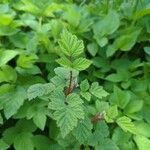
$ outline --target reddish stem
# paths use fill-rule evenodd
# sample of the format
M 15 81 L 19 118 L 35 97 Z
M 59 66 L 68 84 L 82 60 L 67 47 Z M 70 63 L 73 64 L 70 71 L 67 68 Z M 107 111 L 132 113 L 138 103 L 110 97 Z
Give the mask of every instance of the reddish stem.
M 68 88 L 66 92 L 66 95 L 69 95 L 72 91 L 72 82 L 73 78 L 72 71 L 70 71 L 70 75 L 69 84 Z
M 96 114 L 96 115 L 92 117 L 91 122 L 94 124 L 98 122 L 99 121 L 103 120 L 104 118 L 103 113 L 98 113 L 100 114 Z

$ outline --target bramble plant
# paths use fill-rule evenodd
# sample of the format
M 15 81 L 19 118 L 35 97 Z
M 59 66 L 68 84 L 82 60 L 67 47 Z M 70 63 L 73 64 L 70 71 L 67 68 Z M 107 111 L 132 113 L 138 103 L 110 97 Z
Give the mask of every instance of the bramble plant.
M 149 44 L 150 36 L 150 4 L 149 0 L 118 0 L 114 1 L 104 0 L 33 0 L 0 0 L 0 150 L 150 150 L 150 65 L 150 48 Z

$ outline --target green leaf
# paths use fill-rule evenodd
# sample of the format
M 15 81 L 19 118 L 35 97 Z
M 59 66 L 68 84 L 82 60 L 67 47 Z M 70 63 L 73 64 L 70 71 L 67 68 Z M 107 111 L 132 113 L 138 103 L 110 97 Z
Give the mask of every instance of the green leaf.
M 98 112 L 102 112 L 105 111 L 106 112 L 109 108 L 109 103 L 104 101 L 99 101 L 98 99 L 95 104 L 96 104 L 96 108 Z
M 0 124 L 3 124 L 3 118 L 0 112 Z
M 117 104 L 117 106 L 123 109 L 124 109 L 129 102 L 131 98 L 131 96 L 129 92 L 128 91 L 124 91 L 119 88 L 116 86 L 114 86 L 114 92 L 111 98 L 110 97 L 110 101 L 114 104 Z
M 105 79 L 112 82 L 119 82 L 123 81 L 123 77 L 119 74 L 117 74 L 113 73 L 113 74 L 108 75 Z
M 89 88 L 90 87 L 89 83 L 87 79 L 83 80 L 80 84 L 80 87 L 81 91 L 86 92 Z
M 38 113 L 35 115 L 34 114 L 33 121 L 37 127 L 38 127 L 42 130 L 44 130 L 46 124 L 46 120 L 47 118 L 45 114 L 45 113 L 40 112 Z
M 17 55 L 19 54 L 17 51 L 13 50 L 0 50 L 0 67 L 4 65 L 12 59 Z
M 99 144 L 95 146 L 95 150 L 119 150 L 118 146 L 110 139 L 106 138 L 107 139 L 103 139 L 100 143 L 99 141 Z
M 33 63 L 34 64 L 38 58 L 38 56 L 34 54 L 29 54 L 31 55 L 20 55 L 18 59 L 17 60 L 17 64 L 19 67 L 26 68 L 33 68 L 34 67 Z
M 125 113 L 127 114 L 131 114 L 137 112 L 141 110 L 143 106 L 143 100 L 139 100 L 132 98 L 130 99 L 132 99 L 127 105 L 124 110 Z
M 73 65 L 73 68 L 80 71 L 87 69 L 91 64 L 93 62 L 85 58 L 77 58 L 79 59 L 75 59 L 75 60 L 72 65 Z
M 133 47 L 136 42 L 137 38 L 140 33 L 140 30 L 134 30 L 136 31 L 132 30 L 134 31 L 130 32 L 130 36 L 128 33 L 126 34 L 121 35 L 120 37 L 115 40 L 114 45 L 116 49 L 121 49 L 123 51 L 128 51 Z
M 72 63 L 69 59 L 65 57 L 62 57 L 56 60 L 56 62 L 62 66 L 64 67 L 71 68 L 72 67 Z
M 117 123 L 125 132 L 130 131 L 128 132 L 135 133 L 136 131 L 136 129 L 134 124 L 131 120 L 131 119 L 125 116 L 118 118 L 116 122 L 117 122 Z
M 9 96 L 8 94 L 7 101 L 5 102 L 4 109 L 4 113 L 7 119 L 8 119 L 16 113 L 17 113 L 18 109 L 23 105 L 25 99 L 27 98 L 25 89 L 21 87 L 17 87 L 15 91 L 11 92 Z
M 90 119 L 86 118 L 85 119 L 80 121 L 77 126 L 73 131 L 73 134 L 77 140 L 81 143 L 83 143 L 87 141 L 91 134 L 92 127 L 92 123 L 91 123 Z
M 139 134 L 144 136 L 146 136 L 144 137 L 150 138 L 150 124 L 143 121 L 138 121 L 133 123 L 135 124 L 137 130 L 138 136 Z
M 91 43 L 87 45 L 88 52 L 93 56 L 95 56 L 98 51 L 98 45 L 95 43 Z
M 79 56 L 82 52 L 83 54 L 84 48 L 83 42 L 82 40 L 78 40 L 78 38 L 74 35 L 73 35 L 66 30 L 61 34 L 61 40 L 59 41 L 59 45 L 63 53 L 68 56 L 75 57 Z
M 95 23 L 97 24 L 94 24 L 93 28 L 95 36 L 96 36 L 96 39 L 104 36 L 107 35 L 111 34 L 116 31 L 120 24 L 119 17 L 118 13 L 114 10 L 111 10 L 103 19 L 97 22 Z M 113 17 L 113 21 L 112 19 Z
M 90 89 L 91 94 L 98 98 L 100 98 L 100 99 L 109 95 L 103 88 L 102 86 L 99 86 L 98 82 L 93 82 Z
M 55 119 L 57 123 L 58 127 L 60 127 L 61 133 L 63 138 L 71 131 L 76 127 L 79 119 L 83 119 L 84 117 L 84 113 L 82 104 L 83 102 L 78 95 L 74 93 L 67 96 L 67 98 L 65 98 L 65 96 L 62 92 L 58 92 L 58 91 L 53 94 L 51 98 L 51 102 L 49 104 L 49 108 L 53 110 L 55 110 L 53 114 L 53 119 Z
M 146 52 L 149 56 L 150 54 L 150 47 L 144 47 L 145 54 Z
M 38 97 L 49 94 L 50 93 L 54 90 L 55 86 L 51 83 L 41 84 L 42 83 L 38 83 L 29 87 L 27 92 L 28 96 L 28 99 L 31 100 L 37 97 Z
M 51 147 L 50 147 L 52 143 L 51 142 L 46 136 L 42 135 L 37 135 L 33 137 L 33 141 L 34 145 L 37 150 L 51 150 Z
M 0 139 L 0 149 L 3 150 L 7 150 L 9 147 L 10 146 L 6 143 L 5 142 L 3 139 Z
M 110 109 L 106 110 L 106 114 L 105 117 L 106 121 L 110 123 L 114 122 L 114 120 L 118 115 L 118 110 L 116 105 L 114 106 L 112 106 L 108 108 Z
M 91 99 L 91 93 L 87 92 L 83 92 L 81 91 L 80 93 L 82 97 L 86 99 L 88 101 L 92 100 Z
M 33 135 L 31 133 L 27 132 L 24 132 L 20 133 L 15 137 L 14 142 L 14 146 L 15 150 L 34 150 L 34 146 L 32 140 Z
M 7 65 L 5 65 L 1 67 L 0 72 L 0 83 L 3 82 L 11 82 L 9 83 L 14 82 L 15 82 L 17 78 L 17 74 L 15 70 L 11 67 Z
M 135 136 L 134 137 L 134 141 L 135 141 L 137 145 L 139 150 L 146 150 L 150 149 L 150 140 L 147 138 L 141 135 L 137 135 Z

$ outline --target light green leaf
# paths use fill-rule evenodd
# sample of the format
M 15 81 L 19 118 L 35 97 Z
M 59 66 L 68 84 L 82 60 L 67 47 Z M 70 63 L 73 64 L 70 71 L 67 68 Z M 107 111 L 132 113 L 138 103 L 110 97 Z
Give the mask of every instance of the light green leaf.
M 55 119 L 57 123 L 58 127 L 60 127 L 61 133 L 63 138 L 71 131 L 77 126 L 78 120 L 79 119 L 83 119 L 84 117 L 84 113 L 82 104 L 83 102 L 78 95 L 74 93 L 67 96 L 67 98 L 65 98 L 65 96 L 63 92 L 57 93 L 55 91 L 53 96 L 52 94 L 51 101 L 49 104 L 49 108 L 55 110 L 53 114 L 53 119 Z
M 87 92 L 83 92 L 81 91 L 80 93 L 82 97 L 86 99 L 88 101 L 92 100 L 91 99 L 91 93 Z
M 83 54 L 84 48 L 83 42 L 82 40 L 78 40 L 78 38 L 74 35 L 73 35 L 66 30 L 61 34 L 61 40 L 59 41 L 59 45 L 63 53 L 68 56 L 75 57 L 79 56 L 82 52 Z
M 138 100 L 130 98 L 132 99 L 127 105 L 124 110 L 125 113 L 127 114 L 131 114 L 137 112 L 141 110 L 143 106 L 143 100 Z
M 114 106 L 112 106 L 108 108 L 110 109 L 106 110 L 106 114 L 105 117 L 106 121 L 110 123 L 114 122 L 114 120 L 118 115 L 118 110 L 116 105 Z
M 37 97 L 38 97 L 49 94 L 50 93 L 54 90 L 55 86 L 51 83 L 41 84 L 42 83 L 39 83 L 35 84 L 29 87 L 29 89 L 27 91 L 28 99 L 31 100 Z
M 73 65 L 73 68 L 80 71 L 83 70 L 87 69 L 91 64 L 93 62 L 85 58 L 77 58 L 79 59 L 75 59 L 75 60 L 72 65 Z
M 15 82 L 17 78 L 17 74 L 15 70 L 11 67 L 7 65 L 5 65 L 1 67 L 0 74 L 0 83 L 3 82 L 11 82 L 9 83 L 14 82 Z
M 86 92 L 89 88 L 90 85 L 89 84 L 88 80 L 86 79 L 84 80 L 80 83 L 80 87 L 81 91 Z
M 109 94 L 104 90 L 102 86 L 99 86 L 98 82 L 93 82 L 90 89 L 90 93 L 96 97 L 101 99 L 102 98 L 108 96 Z
M 17 87 L 17 89 L 8 95 L 7 101 L 5 102 L 4 107 L 4 113 L 7 119 L 8 119 L 15 114 L 18 110 L 23 104 L 25 99 L 27 98 L 25 89 L 21 87 Z
M 64 67 L 71 68 L 72 67 L 72 63 L 69 59 L 65 57 L 62 57 L 56 60 L 56 62 L 62 66 Z
M 149 150 L 150 148 L 150 140 L 147 138 L 141 135 L 137 135 L 135 136 L 134 137 L 134 141 L 135 141 L 137 145 L 139 150 Z
M 0 50 L 0 67 L 4 65 L 9 61 L 15 57 L 15 56 L 19 54 L 17 51 L 13 50 Z
M 135 124 L 137 130 L 138 136 L 139 134 L 144 136 L 146 136 L 144 137 L 150 138 L 150 124 L 143 121 L 138 121 L 133 123 Z
M 32 140 L 33 135 L 31 133 L 27 132 L 21 132 L 23 133 L 19 133 L 16 137 L 15 135 L 14 144 L 14 146 L 15 150 L 34 150 L 34 146 Z
M 128 132 L 126 131 L 130 132 L 134 134 L 136 132 L 136 128 L 134 124 L 131 119 L 125 116 L 118 118 L 117 121 L 116 121 L 119 126 L 126 132 Z

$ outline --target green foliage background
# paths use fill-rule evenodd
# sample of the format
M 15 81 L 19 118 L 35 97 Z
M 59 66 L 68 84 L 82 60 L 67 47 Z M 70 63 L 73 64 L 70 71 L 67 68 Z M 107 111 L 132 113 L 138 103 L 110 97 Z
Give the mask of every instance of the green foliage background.
M 78 150 L 82 149 L 87 150 L 93 149 L 98 150 L 150 150 L 150 56 L 150 0 L 73 0 L 0 0 L 0 150 Z M 69 84 L 67 80 L 70 75 L 69 69 L 72 69 L 72 74 L 75 78 L 76 88 L 71 94 L 69 93 L 66 98 L 63 91 Z M 96 116 L 103 117 L 93 121 Z

